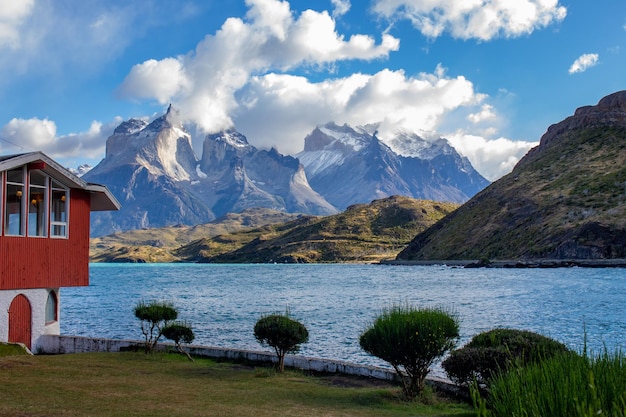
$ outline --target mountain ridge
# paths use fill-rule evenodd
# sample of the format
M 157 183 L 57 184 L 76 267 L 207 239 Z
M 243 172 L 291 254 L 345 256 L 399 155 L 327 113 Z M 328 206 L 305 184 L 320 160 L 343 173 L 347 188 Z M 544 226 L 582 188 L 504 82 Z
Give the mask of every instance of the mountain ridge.
M 504 259 L 611 259 L 626 258 L 626 147 L 626 91 L 621 91 L 603 98 L 594 106 L 585 106 L 577 109 L 573 115 L 549 127 L 537 147 L 532 149 L 520 160 L 511 173 L 490 185 L 454 212 L 418 236 L 397 256 L 397 260 Z
M 203 140 L 201 157 L 197 158 L 192 147 L 191 135 L 180 122 L 181 115 L 170 106 L 165 114 L 149 123 L 143 120 L 131 119 L 121 123 L 107 140 L 105 158 L 93 169 L 83 175 L 84 180 L 107 185 L 123 206 L 118 212 L 94 213 L 91 226 L 93 236 L 102 236 L 120 231 L 180 224 L 189 225 L 206 223 L 229 212 L 238 212 L 254 206 L 294 213 L 328 215 L 337 213 L 351 205 L 395 195 L 403 195 L 413 198 L 462 202 L 487 185 L 488 181 L 475 171 L 467 159 L 460 155 L 443 139 L 431 144 L 415 135 L 404 135 L 405 141 L 414 141 L 415 149 L 422 148 L 429 158 L 399 155 L 377 137 L 374 126 L 352 128 L 346 124 L 342 126 L 331 123 L 315 128 L 305 140 L 305 150 L 296 156 L 282 155 L 275 149 L 258 149 L 249 143 L 245 136 L 233 129 L 206 135 Z

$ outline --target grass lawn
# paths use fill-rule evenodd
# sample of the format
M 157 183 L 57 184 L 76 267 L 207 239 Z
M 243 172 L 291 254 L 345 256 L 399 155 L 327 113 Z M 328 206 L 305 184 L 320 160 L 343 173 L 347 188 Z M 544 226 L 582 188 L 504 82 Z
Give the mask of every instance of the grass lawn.
M 400 401 L 400 388 L 383 381 L 335 375 L 313 376 L 291 369 L 282 374 L 276 374 L 271 368 L 255 367 L 206 359 L 197 359 L 192 363 L 182 356 L 173 354 L 158 354 L 130 353 L 90 353 L 49 356 L 0 356 L 0 415 L 10 417 L 65 416 L 294 416 L 302 417 L 313 416 L 475 416 L 469 405 L 433 396 L 428 405 Z

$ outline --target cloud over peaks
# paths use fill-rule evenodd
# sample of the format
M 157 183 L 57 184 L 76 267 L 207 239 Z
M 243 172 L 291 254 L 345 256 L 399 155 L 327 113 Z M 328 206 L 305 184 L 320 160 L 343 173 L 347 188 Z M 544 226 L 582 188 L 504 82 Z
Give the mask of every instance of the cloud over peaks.
M 150 60 L 134 66 L 120 87 L 120 93 L 127 98 L 152 98 L 163 104 L 169 101 L 176 103 L 186 118 L 208 132 L 226 128 L 232 125 L 231 115 L 238 105 L 235 95 L 254 75 L 261 75 L 271 70 L 287 71 L 298 67 L 331 65 L 337 61 L 354 59 L 367 60 L 382 58 L 399 48 L 399 40 L 385 33 L 379 45 L 371 36 L 356 34 L 347 39 L 336 31 L 334 19 L 325 11 L 319 12 L 308 9 L 295 18 L 287 2 L 275 0 L 246 0 L 249 9 L 245 19 L 229 18 L 215 34 L 206 36 L 191 53 L 181 57 L 169 58 L 160 61 Z M 348 2 L 334 2 L 339 7 L 347 7 Z
M 440 36 L 445 32 L 456 38 L 467 39 L 477 39 L 485 41 L 500 37 L 516 37 L 527 34 L 556 22 L 562 21 L 567 13 L 567 9 L 559 5 L 557 0 L 462 0 L 375 0 L 373 10 L 380 15 L 390 19 L 398 18 L 410 20 L 415 28 L 427 36 L 434 38 Z

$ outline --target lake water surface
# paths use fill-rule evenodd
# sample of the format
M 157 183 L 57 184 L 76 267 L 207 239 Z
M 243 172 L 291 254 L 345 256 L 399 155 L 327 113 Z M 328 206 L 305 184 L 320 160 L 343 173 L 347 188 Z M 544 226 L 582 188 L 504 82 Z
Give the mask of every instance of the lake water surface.
M 509 327 L 534 331 L 554 338 L 577 350 L 582 349 L 586 331 L 588 347 L 599 352 L 605 344 L 610 351 L 626 347 L 626 269 L 561 268 L 557 269 L 468 269 L 439 266 L 401 266 L 334 264 L 277 265 L 165 264 L 90 264 L 90 286 L 61 289 L 61 334 L 138 340 L 142 338 L 138 321 L 133 314 L 134 307 L 139 301 L 163 300 L 172 302 L 179 311 L 179 318 L 190 322 L 196 336 L 194 344 L 242 349 L 263 350 L 253 337 L 253 326 L 262 314 L 291 310 L 290 315 L 306 325 L 310 334 L 309 343 L 302 346 L 301 355 L 375 365 L 385 364 L 363 352 L 358 345 L 358 337 L 384 307 L 400 303 L 408 303 L 415 306 L 441 306 L 455 310 L 461 318 L 461 345 L 477 333 L 497 327 Z

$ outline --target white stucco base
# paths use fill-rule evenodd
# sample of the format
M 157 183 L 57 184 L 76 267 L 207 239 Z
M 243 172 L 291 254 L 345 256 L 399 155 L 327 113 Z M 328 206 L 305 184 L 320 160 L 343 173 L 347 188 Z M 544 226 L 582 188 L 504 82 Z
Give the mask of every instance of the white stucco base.
M 21 294 L 25 296 L 30 303 L 31 309 L 31 350 L 36 353 L 40 347 L 40 337 L 43 335 L 56 335 L 60 334 L 59 316 L 60 308 L 60 293 L 58 288 L 50 289 L 7 290 L 0 290 L 0 342 L 7 342 L 9 333 L 9 318 L 8 311 L 12 301 L 17 295 Z M 55 291 L 57 299 L 57 320 L 46 325 L 45 314 L 46 304 L 50 290 Z

